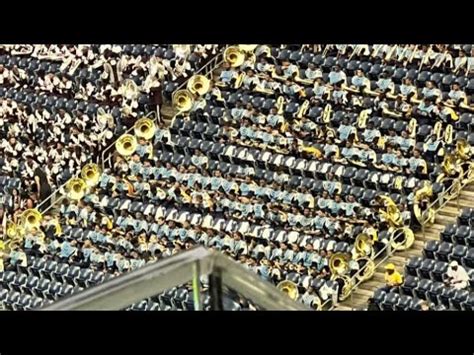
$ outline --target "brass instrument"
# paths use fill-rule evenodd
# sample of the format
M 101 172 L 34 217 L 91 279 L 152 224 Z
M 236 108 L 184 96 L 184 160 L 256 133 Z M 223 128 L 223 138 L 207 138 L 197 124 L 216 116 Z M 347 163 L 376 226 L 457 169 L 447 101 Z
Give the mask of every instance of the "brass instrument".
M 67 196 L 70 199 L 75 200 L 79 200 L 83 198 L 86 192 L 87 188 L 87 184 L 83 179 L 79 178 L 72 178 L 67 182 L 66 186 Z
M 428 211 L 428 217 L 425 221 L 422 217 L 423 211 L 421 210 L 420 203 L 425 200 L 429 200 L 433 196 L 432 186 L 430 181 L 424 181 L 423 186 L 415 192 L 413 202 L 413 211 L 416 218 L 422 226 L 428 223 L 434 223 L 435 213 L 431 207 Z
M 305 100 L 298 111 L 297 116 L 297 118 L 302 118 L 306 113 L 309 107 L 309 100 Z
M 259 46 L 257 45 L 238 45 L 238 48 L 242 51 L 248 53 L 252 52 Z
M 232 67 L 238 67 L 242 65 L 244 63 L 245 59 L 245 55 L 244 51 L 237 46 L 231 46 L 226 49 L 224 53 L 224 61 L 228 63 Z
M 375 264 L 373 260 L 369 257 L 365 256 L 361 257 L 360 257 L 355 260 L 359 265 L 360 269 L 358 270 L 364 270 L 358 274 L 357 279 L 360 281 L 364 281 L 368 280 L 374 276 L 375 272 Z
M 417 124 L 417 120 L 414 118 L 413 118 L 409 121 L 408 128 L 410 138 L 415 138 L 416 136 Z
M 299 151 L 307 153 L 313 156 L 317 159 L 320 159 L 323 155 L 321 151 L 315 147 L 307 146 L 302 145 L 302 146 L 299 147 Z
M 400 175 L 397 175 L 396 177 L 393 185 L 395 189 L 401 191 L 403 187 L 404 177 Z
M 328 123 L 330 122 L 332 111 L 332 106 L 328 103 L 325 107 L 323 111 L 322 119 L 323 123 L 329 124 Z
M 382 218 L 382 220 L 384 220 L 392 227 L 400 227 L 402 224 L 402 217 L 400 212 L 397 206 L 389 196 L 380 196 L 380 197 L 384 202 L 385 200 L 386 207 L 385 205 L 386 210 L 380 209 L 379 212 Z
M 340 253 L 336 253 L 331 256 L 329 262 L 329 266 L 330 270 L 333 275 L 341 275 L 346 274 L 349 270 L 349 264 L 350 256 L 347 254 L 339 252 Z
M 444 140 L 447 145 L 451 144 L 453 139 L 453 126 L 450 124 L 448 124 L 445 131 L 444 136 Z
M 357 121 L 357 126 L 359 129 L 363 129 L 366 128 L 366 125 L 368 117 L 369 110 L 367 108 L 366 110 L 362 110 L 359 115 Z
M 194 97 L 191 91 L 184 89 L 183 90 L 179 90 L 173 93 L 172 98 L 172 106 L 180 112 L 186 112 L 190 110 L 193 106 L 194 101 Z
M 471 159 L 471 148 L 467 140 L 462 138 L 457 140 L 456 145 L 455 155 L 462 161 L 466 161 Z
M 440 139 L 441 137 L 442 127 L 442 123 L 441 121 L 437 121 L 434 126 L 433 129 L 433 133 L 436 134 L 437 138 Z
M 276 105 L 278 112 L 279 115 L 283 114 L 284 110 L 285 98 L 282 96 L 280 96 L 277 98 Z
M 355 248 L 356 259 L 360 257 L 372 257 L 374 253 L 373 243 L 374 239 L 369 234 L 365 233 L 361 233 L 356 237 L 354 246 Z
M 144 138 L 146 140 L 150 140 L 154 135 L 156 131 L 156 128 L 154 122 L 150 119 L 145 117 L 140 119 L 135 123 L 134 128 L 134 132 L 136 136 L 140 138 Z
M 88 187 L 91 187 L 97 185 L 99 181 L 101 173 L 98 165 L 93 163 L 89 163 L 84 166 L 81 170 L 81 177 L 85 182 Z
M 206 94 L 210 89 L 210 80 L 204 76 L 202 75 L 194 75 L 194 76 L 190 78 L 187 84 L 187 89 L 193 94 L 198 96 L 202 96 Z
M 285 280 L 280 282 L 277 286 L 278 289 L 289 296 L 292 300 L 296 300 L 299 296 L 298 286 L 293 282 L 288 280 Z
M 39 228 L 42 220 L 43 218 L 42 214 L 36 209 L 26 209 L 20 216 L 20 221 L 21 227 L 23 227 L 25 232 L 30 230 L 34 228 Z
M 445 154 L 443 161 L 441 165 L 443 172 L 437 177 L 436 182 L 441 182 L 445 180 L 445 179 L 454 175 L 461 169 L 457 165 L 457 163 L 455 155 L 450 153 L 451 154 Z
M 392 248 L 397 251 L 405 250 L 410 248 L 413 244 L 415 240 L 415 236 L 412 230 L 408 227 L 401 227 L 393 230 L 392 235 L 393 239 L 391 243 Z
M 246 75 L 245 72 L 241 72 L 237 77 L 235 82 L 234 85 L 234 89 L 236 89 L 240 88 Z
M 339 284 L 338 291 L 338 299 L 339 301 L 343 301 L 349 297 L 351 292 L 354 285 L 354 280 L 349 277 L 348 275 L 334 274 L 331 276 L 331 280 L 335 281 Z
M 116 149 L 120 155 L 126 157 L 130 156 L 134 153 L 137 148 L 138 143 L 136 137 L 130 134 L 123 134 L 123 135 L 119 137 L 115 145 Z

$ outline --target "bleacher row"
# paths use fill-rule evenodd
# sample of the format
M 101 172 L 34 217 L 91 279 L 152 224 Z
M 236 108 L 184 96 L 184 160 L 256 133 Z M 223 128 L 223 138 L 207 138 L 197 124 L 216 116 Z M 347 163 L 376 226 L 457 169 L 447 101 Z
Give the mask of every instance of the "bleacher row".
M 457 223 L 448 225 L 440 234 L 440 241 L 428 241 L 424 247 L 423 256 L 410 259 L 405 267 L 405 280 L 399 289 L 388 293 L 382 290 L 374 292 L 374 301 L 384 310 L 407 310 L 414 304 L 418 304 L 421 299 L 432 303 L 436 309 L 474 310 L 474 294 L 473 290 L 474 284 L 474 232 L 472 228 L 474 220 L 473 209 L 463 209 L 458 217 Z M 448 264 L 455 260 L 466 269 L 470 278 L 468 289 L 457 290 L 444 284 L 448 268 Z
M 90 286 L 87 282 L 75 284 L 75 277 L 89 270 L 90 264 L 102 264 L 103 271 L 126 272 L 134 267 L 120 269 L 120 256 L 110 264 L 106 261 L 93 262 L 83 251 L 91 245 L 102 255 L 104 251 L 126 255 L 125 260 L 141 262 L 151 261 L 140 246 L 161 242 L 166 245 L 158 257 L 172 255 L 175 251 L 199 243 L 224 251 L 274 283 L 287 279 L 295 282 L 303 294 L 311 285 L 324 301 L 329 297 L 321 290 L 336 290 L 338 285 L 330 276 L 311 273 L 321 259 L 327 264 L 330 254 L 338 252 L 351 253 L 354 239 L 363 229 L 354 218 L 359 218 L 378 228 L 378 237 L 381 242 L 388 237 L 386 227 L 378 218 L 376 196 L 388 193 L 396 203 L 408 207 L 411 202 L 410 196 L 425 178 L 432 180 L 435 195 L 444 189 L 443 184 L 433 183 L 441 170 L 437 156 L 415 157 L 417 167 L 425 159 L 428 172 L 407 171 L 413 146 L 426 153 L 426 140 L 431 134 L 435 124 L 420 124 L 407 148 L 399 152 L 406 161 L 388 172 L 383 162 L 389 151 L 376 145 L 357 131 L 356 136 L 369 146 L 347 147 L 348 136 L 341 127 L 355 126 L 363 106 L 351 104 L 336 107 L 328 123 L 323 121 L 324 106 L 311 103 L 305 119 L 311 122 L 323 133 L 317 136 L 312 133 L 304 136 L 291 125 L 285 133 L 269 128 L 267 133 L 284 139 L 279 140 L 255 133 L 273 125 L 267 120 L 271 110 L 277 103 L 277 97 L 268 97 L 244 87 L 236 89 L 228 85 L 219 85 L 222 100 L 216 100 L 214 94 L 207 95 L 204 108 L 175 118 L 170 128 L 170 141 L 165 141 L 155 133 L 153 158 L 146 158 L 144 153 L 128 162 L 127 174 L 122 174 L 116 165 L 112 171 L 103 172 L 101 179 L 108 181 L 89 192 L 73 213 L 64 206 L 60 213 L 64 242 L 76 241 L 77 255 L 71 261 L 89 265 L 84 270 L 67 264 L 55 265 L 53 273 L 69 286 L 60 286 L 71 292 Z M 277 72 L 286 70 L 279 67 L 288 60 L 297 66 L 302 77 L 309 61 L 321 67 L 324 81 L 329 80 L 329 71 L 337 63 L 346 71 L 349 83 L 356 69 L 363 68 L 371 80 L 372 90 L 376 89 L 376 80 L 382 71 L 389 72 L 397 86 L 403 77 L 412 76 L 419 89 L 431 78 L 439 83 L 446 95 L 450 84 L 456 80 L 467 93 L 472 94 L 472 80 L 466 76 L 450 77 L 441 72 L 433 73 L 361 61 L 290 50 L 271 48 L 277 64 Z M 408 121 L 401 117 L 396 119 L 384 117 L 386 112 L 375 108 L 375 100 L 364 95 L 366 106 L 374 109 L 368 120 L 389 143 L 405 142 L 402 133 L 408 129 Z M 160 309 L 187 308 L 183 289 L 174 289 L 168 296 L 136 303 L 131 309 Z M 88 204 L 97 215 L 106 213 L 115 231 L 110 231 L 110 238 L 93 240 L 91 225 L 98 224 L 96 218 L 83 217 L 78 211 Z M 455 125 L 455 139 L 442 145 L 452 148 L 456 139 L 465 138 L 474 142 L 474 136 L 470 133 L 474 122 L 472 113 L 461 112 L 459 121 Z M 285 221 L 251 209 L 247 214 L 240 213 L 243 205 L 260 203 L 259 198 L 281 204 L 275 209 L 288 217 Z M 286 103 L 281 114 L 286 121 L 297 123 L 302 101 L 294 95 L 283 93 Z M 155 217 L 155 222 L 164 219 L 177 233 L 168 231 L 152 241 L 155 231 L 150 230 L 151 220 L 144 230 L 136 226 L 145 221 L 143 215 Z M 202 227 L 209 233 L 221 234 L 224 241 L 211 244 L 204 239 L 188 237 L 191 231 L 202 233 Z M 205 207 L 202 201 L 194 202 L 185 196 L 209 194 L 203 190 L 214 191 L 214 207 Z M 242 188 L 243 178 L 248 176 L 265 190 L 248 194 Z M 298 140 L 325 153 L 317 157 L 301 151 L 293 143 Z M 4 294 L 8 304 L 20 305 L 21 296 L 10 293 L 26 291 L 20 287 Z M 343 224 L 350 232 L 317 224 L 317 218 Z M 273 255 L 284 243 L 295 250 L 291 257 Z M 234 244 L 243 236 L 248 251 L 245 256 L 239 248 L 233 249 L 224 243 Z M 12 284 L 43 274 L 24 276 L 11 270 L 14 274 L 8 274 Z M 251 104 L 247 118 L 234 112 L 238 102 L 244 105 Z M 142 188 L 147 183 L 165 191 L 165 198 Z M 122 175 L 127 175 L 136 194 L 129 194 L 129 187 L 118 183 Z M 310 207 L 296 199 L 310 193 L 315 203 Z M 39 302 L 37 297 L 50 299 L 49 292 L 35 295 L 28 305 Z M 269 148 L 268 139 L 278 142 L 280 151 Z M 175 242 L 183 229 L 186 236 L 178 248 Z M 332 218 L 341 217 L 341 209 L 349 220 L 335 222 Z M 363 166 L 353 163 L 355 154 L 364 162 Z M 310 99 L 314 92 L 307 86 L 305 99 Z M 232 207 L 221 205 L 229 198 L 235 203 Z M 46 253 L 54 257 L 61 247 Z M 255 221 L 247 222 L 247 216 L 257 215 Z M 322 199 L 328 200 L 326 207 L 317 203 Z M 218 181 L 219 188 L 213 189 L 211 181 Z M 130 245 L 126 247 L 119 245 L 124 238 Z M 334 145 L 341 156 L 331 154 Z M 206 164 L 196 163 L 203 159 L 199 152 L 204 154 Z M 277 269 L 282 273 L 278 278 L 272 274 Z M 280 196 L 293 194 L 286 202 Z M 334 133 L 331 141 L 327 134 L 331 129 Z M 190 182 L 191 174 L 200 186 Z M 125 218 L 129 219 L 124 229 L 121 224 Z M 74 229 L 69 225 L 71 218 L 75 220 Z M 125 237 L 115 230 L 125 229 Z M 282 269 L 275 261 L 286 263 Z M 153 166 L 145 170 L 147 160 Z M 121 220 L 118 211 L 126 216 Z M 321 254 L 322 249 L 329 254 L 325 256 Z

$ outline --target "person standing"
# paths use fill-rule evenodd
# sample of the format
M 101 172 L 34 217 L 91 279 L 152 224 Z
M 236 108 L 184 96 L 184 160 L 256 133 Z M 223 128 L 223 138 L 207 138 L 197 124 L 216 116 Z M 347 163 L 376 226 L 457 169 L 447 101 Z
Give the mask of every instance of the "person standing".
M 38 196 L 38 201 L 41 203 L 45 201 L 51 194 L 52 190 L 47 178 L 46 174 L 43 169 L 37 166 L 34 172 L 34 177 L 36 192 Z M 43 205 L 41 209 L 44 210 L 50 206 L 51 202 L 49 199 Z

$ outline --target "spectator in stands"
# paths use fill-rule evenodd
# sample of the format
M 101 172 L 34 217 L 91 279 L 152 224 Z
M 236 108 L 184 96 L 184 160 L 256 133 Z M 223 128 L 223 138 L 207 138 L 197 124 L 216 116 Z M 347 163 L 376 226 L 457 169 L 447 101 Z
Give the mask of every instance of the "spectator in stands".
M 469 284 L 469 277 L 466 271 L 463 266 L 459 265 L 457 261 L 451 261 L 446 275 L 445 283 L 449 286 L 453 287 L 456 289 L 465 289 Z
M 395 265 L 392 263 L 388 263 L 385 267 L 385 273 L 384 277 L 386 285 L 384 289 L 387 292 L 399 286 L 403 283 L 403 279 L 401 274 L 395 269 Z

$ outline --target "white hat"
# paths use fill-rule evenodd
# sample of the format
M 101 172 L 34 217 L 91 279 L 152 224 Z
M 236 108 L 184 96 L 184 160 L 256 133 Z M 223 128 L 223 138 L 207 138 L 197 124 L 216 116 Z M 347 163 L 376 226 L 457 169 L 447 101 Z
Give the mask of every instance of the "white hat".
M 458 266 L 458 262 L 454 260 L 452 261 L 451 261 L 449 265 L 450 267 L 454 267 Z

